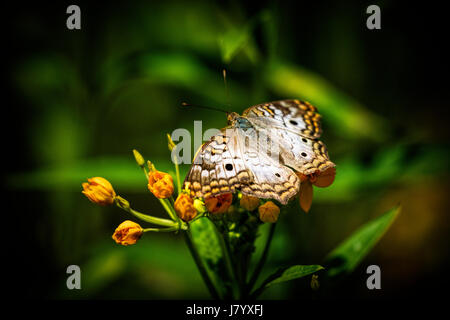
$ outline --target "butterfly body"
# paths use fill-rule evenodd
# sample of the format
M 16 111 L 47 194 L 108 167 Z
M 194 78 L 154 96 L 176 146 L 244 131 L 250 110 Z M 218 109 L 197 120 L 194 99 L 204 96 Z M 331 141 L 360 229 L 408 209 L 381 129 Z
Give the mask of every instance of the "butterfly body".
M 238 114 L 234 112 L 233 112 L 228 115 L 228 120 L 229 126 L 233 127 L 234 126 L 238 128 L 240 128 L 244 130 L 248 129 L 253 128 L 253 126 L 249 120 L 245 117 L 241 116 Z
M 192 196 L 206 198 L 239 190 L 244 194 L 255 196 L 259 198 L 270 198 L 285 204 L 300 191 L 300 179 L 298 173 L 305 175 L 321 172 L 335 166 L 329 159 L 325 145 L 318 139 L 321 133 L 320 122 L 320 115 L 316 113 L 316 109 L 308 103 L 297 100 L 282 100 L 253 106 L 244 111 L 242 116 L 234 112 L 228 114 L 228 126 L 221 130 L 221 134 L 212 137 L 210 141 L 204 144 L 195 156 L 193 164 L 184 182 L 184 187 L 189 189 Z

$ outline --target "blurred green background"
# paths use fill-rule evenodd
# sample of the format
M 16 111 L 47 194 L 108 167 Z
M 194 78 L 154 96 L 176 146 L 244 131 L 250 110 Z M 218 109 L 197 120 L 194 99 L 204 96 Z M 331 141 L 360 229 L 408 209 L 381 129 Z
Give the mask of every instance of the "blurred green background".
M 312 102 L 322 115 L 324 131 L 322 137 L 337 168 L 336 181 L 331 187 L 315 191 L 313 206 L 309 214 L 302 213 L 296 200 L 290 206 L 289 214 L 281 216 L 265 269 L 268 274 L 279 266 L 294 264 L 320 264 L 327 253 L 359 226 L 398 204 L 402 205 L 402 212 L 386 235 L 352 275 L 324 293 L 327 298 L 380 298 L 415 297 L 434 294 L 447 283 L 449 230 L 448 99 L 444 100 L 447 92 L 448 57 L 443 48 L 443 11 L 437 6 L 418 9 L 386 1 L 378 1 L 382 14 L 382 29 L 373 31 L 366 29 L 366 8 L 370 3 L 326 3 L 262 1 L 255 5 L 232 1 L 221 4 L 205 1 L 189 3 L 182 1 L 146 2 L 142 1 L 109 3 L 78 1 L 81 11 L 82 30 L 66 29 L 66 8 L 71 3 L 20 5 L 13 4 L 8 8 L 9 36 L 6 65 L 8 106 L 5 121 L 15 129 L 4 130 L 4 140 L 14 143 L 6 157 L 5 196 L 12 209 L 3 212 L 20 231 L 20 238 L 7 247 L 9 258 L 6 266 L 19 296 L 31 298 L 72 299 L 187 299 L 208 298 L 208 293 L 181 236 L 170 234 L 147 234 L 136 246 L 120 247 L 111 238 L 113 231 L 123 220 L 132 218 L 117 208 L 94 206 L 81 193 L 81 183 L 91 176 L 102 176 L 111 181 L 118 193 L 130 200 L 136 209 L 164 217 L 164 211 L 147 189 L 146 182 L 131 153 L 134 147 L 161 170 L 173 171 L 165 135 L 177 128 L 193 129 L 193 120 L 203 120 L 203 129 L 225 127 L 226 121 L 224 114 L 180 107 L 182 101 L 240 112 L 251 105 L 279 99 L 298 98 Z M 309 277 L 271 287 L 262 297 L 266 299 L 293 299 L 310 296 Z M 366 288 L 366 267 L 371 264 L 380 265 L 382 273 L 382 290 L 370 291 Z M 80 265 L 82 272 L 82 290 L 66 290 L 66 267 L 71 264 Z M 221 74 L 224 67 L 227 71 L 228 99 Z M 181 167 L 183 177 L 190 166 Z

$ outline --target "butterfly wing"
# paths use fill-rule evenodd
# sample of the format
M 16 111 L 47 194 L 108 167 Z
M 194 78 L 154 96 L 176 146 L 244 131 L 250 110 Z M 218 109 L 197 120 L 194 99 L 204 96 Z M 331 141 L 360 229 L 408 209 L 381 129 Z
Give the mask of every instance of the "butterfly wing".
M 317 109 L 309 103 L 298 100 L 280 100 L 256 105 L 249 108 L 244 111 L 243 116 L 247 118 L 253 123 L 260 127 L 279 129 L 295 133 L 307 138 L 316 139 L 320 137 L 322 132 L 320 120 L 321 116 L 317 113 Z
M 274 199 L 285 205 L 291 198 L 299 192 L 300 180 L 293 170 L 286 166 L 280 164 L 277 158 L 258 149 L 259 141 L 258 132 L 252 128 L 245 129 L 232 127 L 221 130 L 222 134 L 212 137 L 210 141 L 204 144 L 197 153 L 192 166 L 184 182 L 184 188 L 188 188 L 193 196 L 207 198 L 240 190 L 244 194 L 262 198 Z
M 295 133 L 278 129 L 272 129 L 271 131 L 274 139 L 278 139 L 276 143 L 279 145 L 279 155 L 281 163 L 292 168 L 297 172 L 307 175 L 314 173 L 318 171 L 323 172 L 332 167 L 336 167 L 334 163 L 330 161 L 325 144 L 319 140 L 302 137 Z
M 326 147 L 319 139 L 321 132 L 320 116 L 317 112 L 316 108 L 307 102 L 303 102 L 298 100 L 282 100 L 273 102 L 256 105 L 247 109 L 243 114 L 261 134 L 269 135 L 274 141 L 275 145 L 279 146 L 279 154 L 281 163 L 292 168 L 297 172 L 307 175 L 318 171 L 323 172 L 329 168 L 334 167 L 334 163 L 330 161 Z

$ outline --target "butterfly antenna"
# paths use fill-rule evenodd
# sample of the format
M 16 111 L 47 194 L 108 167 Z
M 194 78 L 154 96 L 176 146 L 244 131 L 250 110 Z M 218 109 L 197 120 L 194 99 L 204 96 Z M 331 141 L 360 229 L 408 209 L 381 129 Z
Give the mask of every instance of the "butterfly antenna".
M 211 110 L 221 112 L 228 114 L 230 112 L 221 109 L 207 106 L 203 106 L 199 105 L 191 104 L 184 102 L 182 102 L 181 105 L 185 107 L 195 107 L 197 108 Z
M 226 104 L 229 108 L 230 106 L 229 93 L 227 81 L 226 76 L 226 69 L 223 69 L 222 71 L 224 82 L 226 98 Z

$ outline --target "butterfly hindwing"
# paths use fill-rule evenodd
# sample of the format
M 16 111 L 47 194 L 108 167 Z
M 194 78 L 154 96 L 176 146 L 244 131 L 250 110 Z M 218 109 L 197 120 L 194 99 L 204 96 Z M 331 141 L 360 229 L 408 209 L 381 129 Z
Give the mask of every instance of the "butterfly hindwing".
M 334 163 L 329 160 L 328 153 L 325 145 L 319 140 L 304 137 L 290 131 L 284 131 L 280 129 L 272 129 L 271 132 L 273 137 L 279 137 L 278 143 L 280 147 L 279 154 L 280 152 L 280 162 L 283 164 L 292 168 L 297 172 L 307 175 L 315 172 L 318 170 L 322 172 L 330 167 L 334 167 Z
M 280 147 L 280 161 L 284 164 L 294 169 L 298 172 L 307 175 L 316 172 L 317 170 L 322 172 L 335 165 L 329 159 L 325 145 L 318 139 L 321 134 L 320 116 L 317 112 L 316 108 L 307 102 L 303 102 L 298 100 L 282 100 L 256 105 L 247 109 L 244 114 L 253 125 L 261 132 L 272 136 L 277 142 Z
M 203 145 L 194 159 L 194 163 L 185 179 L 184 186 L 189 188 L 192 196 L 206 198 L 212 197 L 226 193 L 234 192 L 238 189 L 244 194 L 262 198 L 274 199 L 284 204 L 299 191 L 300 180 L 293 170 L 285 166 L 280 166 L 276 159 L 262 152 L 258 152 L 256 132 L 245 132 L 239 128 L 232 128 L 223 131 L 223 134 L 215 136 L 208 142 Z
M 298 177 L 292 169 L 280 163 L 277 145 L 275 145 L 276 141 L 272 140 L 264 133 L 253 128 L 248 130 L 237 129 L 234 138 L 239 146 L 240 154 L 248 170 L 251 172 L 252 178 L 248 183 L 241 186 L 241 193 L 267 199 L 274 199 L 285 205 L 290 198 L 294 196 L 299 190 L 300 181 Z

